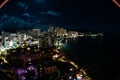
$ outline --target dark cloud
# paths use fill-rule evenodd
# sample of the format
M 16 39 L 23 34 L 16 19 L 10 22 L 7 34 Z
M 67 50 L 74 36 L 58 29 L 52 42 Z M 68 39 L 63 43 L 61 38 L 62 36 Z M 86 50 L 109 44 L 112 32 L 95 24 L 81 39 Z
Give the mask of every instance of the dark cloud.
M 108 31 L 113 30 L 113 32 L 117 31 L 117 29 L 119 26 L 119 21 L 120 15 L 119 17 L 120 11 L 120 9 L 111 1 L 113 0 L 68 0 L 70 1 L 64 0 L 11 0 L 1 9 L 0 13 L 0 17 L 2 17 L 2 15 L 7 14 L 17 18 L 23 19 L 21 20 L 18 19 L 18 22 L 23 22 L 23 23 L 19 23 L 22 24 L 24 23 L 26 25 L 26 21 L 28 26 L 28 22 L 31 27 L 31 24 L 35 25 L 36 24 L 42 25 L 40 23 L 42 22 L 42 24 L 54 24 L 67 25 L 76 25 L 82 28 L 81 25 L 85 27 L 83 28 L 88 28 L 94 30 Z M 0 27 L 4 26 L 3 25 L 3 22 L 1 22 Z M 12 17 L 8 17 L 7 16 L 6 21 L 10 20 L 9 19 L 7 19 Z M 12 21 L 17 20 L 13 19 L 15 20 L 11 20 Z M 2 20 L 0 20 L 0 21 L 4 21 Z M 32 23 L 33 21 L 35 23 Z M 23 25 L 18 25 L 21 26 Z M 74 27 L 77 28 L 79 27 Z M 120 30 L 119 28 L 118 30 Z M 36 17 L 33 17 L 34 16 Z M 107 28 L 104 28 L 105 27 Z
M 44 0 L 35 0 L 38 2 L 44 2 Z
M 41 12 L 38 14 L 43 14 L 44 15 L 45 14 L 53 16 L 60 17 L 62 15 L 60 13 L 50 10 L 46 12 Z
M 18 6 L 25 9 L 25 10 L 28 9 L 29 5 L 23 2 L 18 2 L 17 5 Z
M 22 16 L 29 17 L 30 17 L 32 16 L 28 13 L 23 13 Z

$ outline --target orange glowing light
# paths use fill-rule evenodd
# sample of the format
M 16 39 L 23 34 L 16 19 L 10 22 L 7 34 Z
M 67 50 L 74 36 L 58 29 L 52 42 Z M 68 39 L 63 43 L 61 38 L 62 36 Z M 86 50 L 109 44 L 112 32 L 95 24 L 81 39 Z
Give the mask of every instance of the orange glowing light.
M 119 1 L 113 0 L 112 1 L 120 8 L 120 3 L 117 2 Z
M 28 51 L 32 50 L 28 47 L 27 50 Z
M 1 8 L 10 0 L 5 0 L 0 4 L 0 8 Z

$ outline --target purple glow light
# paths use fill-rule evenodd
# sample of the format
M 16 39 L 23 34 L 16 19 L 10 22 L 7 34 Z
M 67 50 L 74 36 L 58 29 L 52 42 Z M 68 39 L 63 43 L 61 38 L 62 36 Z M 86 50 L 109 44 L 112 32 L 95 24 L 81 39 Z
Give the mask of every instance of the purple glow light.
M 18 75 L 21 75 L 27 73 L 27 71 L 25 69 L 21 68 L 16 70 Z

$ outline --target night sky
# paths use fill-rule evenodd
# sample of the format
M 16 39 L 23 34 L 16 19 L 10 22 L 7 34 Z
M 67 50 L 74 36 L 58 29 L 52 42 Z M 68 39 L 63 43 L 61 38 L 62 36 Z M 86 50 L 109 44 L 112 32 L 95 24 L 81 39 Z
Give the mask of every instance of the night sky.
M 11 18 L 10 16 L 24 20 L 24 21 L 28 21 L 28 23 L 32 23 L 38 21 L 42 24 L 56 24 L 62 26 L 69 26 L 73 28 L 78 29 L 84 28 L 85 29 L 89 29 L 93 31 L 109 32 L 118 33 L 120 32 L 120 27 L 119 23 L 120 15 L 120 8 L 111 0 L 68 0 L 70 1 L 66 0 L 10 0 L 7 4 L 0 9 L 0 15 L 1 19 L 0 23 L 2 24 L 6 22 L 5 21 L 3 18 L 4 15 L 7 15 L 7 18 Z M 4 25 L 0 25 L 1 29 L 3 26 Z M 27 24 L 25 22 L 23 23 Z

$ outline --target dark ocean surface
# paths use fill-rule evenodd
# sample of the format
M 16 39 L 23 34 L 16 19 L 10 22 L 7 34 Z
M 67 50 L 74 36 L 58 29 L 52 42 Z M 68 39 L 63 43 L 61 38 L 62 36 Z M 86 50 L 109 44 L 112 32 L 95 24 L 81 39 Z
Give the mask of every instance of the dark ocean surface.
M 95 38 L 87 37 L 72 39 L 67 40 L 67 42 L 62 45 L 66 53 L 66 56 L 71 60 L 72 60 L 78 64 L 80 68 L 84 68 L 87 69 L 89 75 L 95 80 L 120 80 L 120 55 L 119 57 L 120 51 L 120 35 L 114 34 L 115 35 L 111 34 L 104 34 L 104 36 L 103 37 L 99 37 Z

